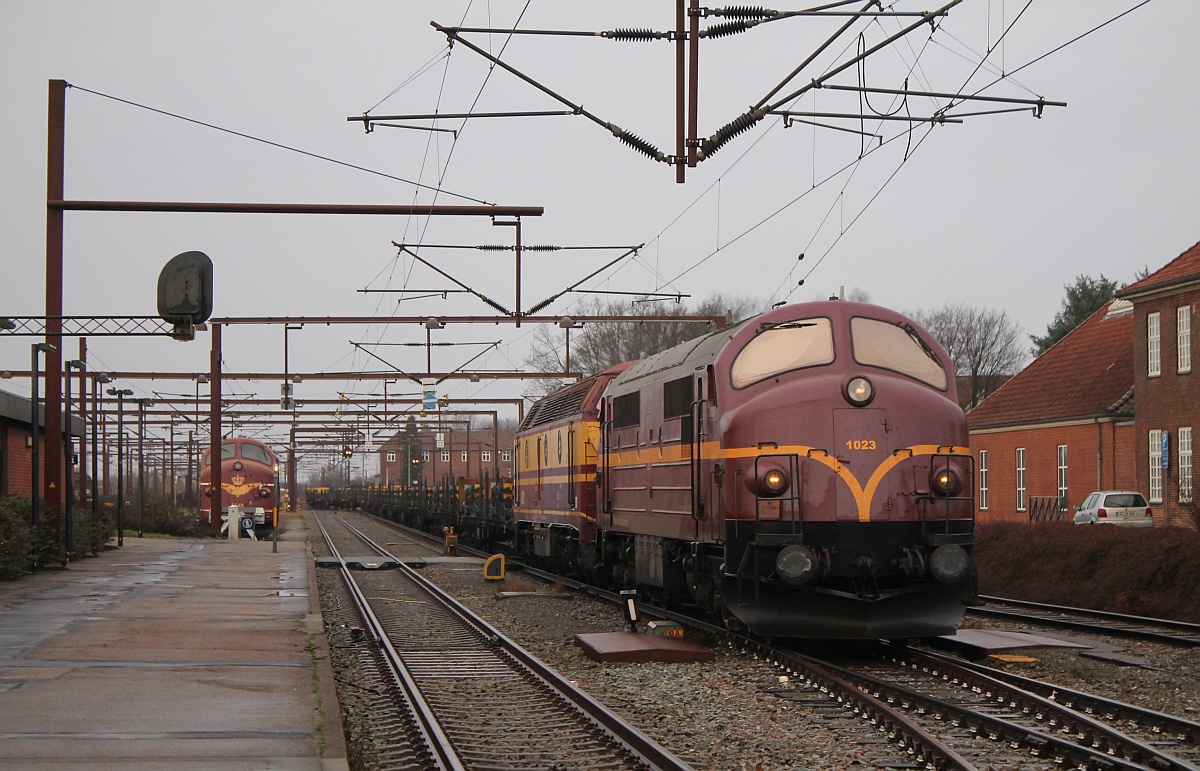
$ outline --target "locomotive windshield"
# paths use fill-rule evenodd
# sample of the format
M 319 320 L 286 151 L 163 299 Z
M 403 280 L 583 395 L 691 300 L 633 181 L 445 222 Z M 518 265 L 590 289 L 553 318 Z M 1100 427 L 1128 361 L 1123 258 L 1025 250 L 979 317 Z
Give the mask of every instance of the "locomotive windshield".
M 940 390 L 947 390 L 947 379 L 945 368 L 929 346 L 911 327 L 905 328 L 893 323 L 868 318 L 856 317 L 851 320 L 852 341 L 854 357 L 858 363 L 892 370 L 912 377 Z
M 226 442 L 222 444 L 221 451 L 221 459 L 224 460 L 235 457 L 236 453 L 236 443 L 232 442 Z M 204 465 L 211 465 L 211 451 L 207 451 L 204 456 Z
M 272 461 L 266 450 L 262 447 L 258 445 L 243 442 L 241 451 L 242 457 L 246 459 L 259 462 L 268 465 L 272 465 Z
M 783 372 L 804 367 L 828 364 L 834 360 L 833 338 L 830 321 L 826 318 L 813 318 L 801 320 L 789 321 L 763 331 L 747 344 L 737 356 L 732 366 L 731 376 L 734 388 L 742 388 Z

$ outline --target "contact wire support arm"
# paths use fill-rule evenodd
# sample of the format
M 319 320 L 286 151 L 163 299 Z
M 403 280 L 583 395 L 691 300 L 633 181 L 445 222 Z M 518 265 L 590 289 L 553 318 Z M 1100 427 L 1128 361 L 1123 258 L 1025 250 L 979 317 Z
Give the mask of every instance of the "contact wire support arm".
M 646 245 L 644 243 L 631 247 L 625 252 L 582 279 L 578 281 L 561 291 L 533 306 L 525 312 L 525 315 L 532 315 L 546 307 L 563 295 L 575 290 L 581 284 L 587 281 L 631 255 L 636 254 Z
M 574 114 L 582 115 L 598 125 L 603 127 L 619 140 L 637 151 L 658 162 L 671 163 L 675 162 L 660 150 L 642 138 L 610 122 L 604 121 L 597 116 L 589 112 L 580 104 L 575 103 L 465 39 L 460 34 L 461 28 L 447 27 L 431 21 L 431 25 L 453 42 L 457 42 L 571 109 Z
M 420 262 L 454 283 L 467 292 L 474 295 L 490 306 L 509 317 L 514 314 L 506 308 L 485 295 L 473 289 L 421 257 L 406 246 L 393 241 L 392 244 L 397 247 L 400 251 L 408 254 Z

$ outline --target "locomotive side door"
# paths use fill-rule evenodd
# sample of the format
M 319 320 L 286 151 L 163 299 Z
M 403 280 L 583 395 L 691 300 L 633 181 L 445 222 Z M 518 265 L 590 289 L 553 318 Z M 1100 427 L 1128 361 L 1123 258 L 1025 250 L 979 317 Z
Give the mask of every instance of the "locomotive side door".
M 866 487 L 873 473 L 891 454 L 893 450 L 886 430 L 884 410 L 864 408 L 842 408 L 833 410 L 833 452 L 841 464 L 851 472 L 860 490 Z M 841 521 L 858 521 L 864 516 L 869 518 L 874 507 L 882 503 L 879 492 L 874 497 L 875 501 L 864 500 L 860 511 L 860 498 L 845 479 L 839 477 L 836 481 L 836 520 Z
M 600 433 L 599 439 L 600 443 L 598 463 L 599 483 L 597 487 L 596 515 L 598 524 L 602 529 L 611 529 L 612 523 L 611 480 L 610 459 L 609 454 L 611 450 L 610 437 L 611 432 L 612 396 L 604 396 L 599 403 Z

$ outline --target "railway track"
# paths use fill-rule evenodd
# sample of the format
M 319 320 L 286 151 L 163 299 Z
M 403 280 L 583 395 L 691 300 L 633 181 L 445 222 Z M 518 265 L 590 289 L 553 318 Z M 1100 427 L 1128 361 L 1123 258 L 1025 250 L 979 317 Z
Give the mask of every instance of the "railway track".
M 899 649 L 885 653 L 871 653 L 861 658 L 821 663 L 849 682 L 887 702 L 903 705 L 921 724 L 945 735 L 947 743 L 975 762 L 991 765 L 1030 768 L 1070 767 L 1074 768 L 1194 770 L 1200 753 L 1195 724 L 1127 706 L 1119 714 L 1107 708 L 1091 714 L 1082 702 L 1077 709 L 1034 692 L 1032 680 L 1019 684 L 996 677 L 993 671 L 960 663 L 945 657 L 907 649 Z M 1137 737 L 1129 730 L 1139 719 L 1148 723 Z M 1098 707 L 1099 700 L 1086 702 Z
M 1095 634 L 1103 634 L 1150 641 L 1200 647 L 1200 624 L 1125 615 L 1093 610 L 1051 605 L 997 597 L 980 597 L 987 605 L 969 607 L 968 614 L 1021 622 L 1047 625 Z
M 1200 765 L 1200 723 L 1096 695 L 1082 692 L 974 663 L 958 661 L 938 653 L 923 650 L 921 654 L 930 667 L 951 664 L 959 670 L 968 670 L 999 680 L 1088 716 L 1095 717 L 1154 748 L 1194 765 Z
M 379 762 L 390 768 L 487 770 L 496 769 L 614 769 L 685 771 L 690 767 L 568 682 L 341 518 L 319 514 L 315 518 L 329 551 L 336 559 L 366 631 L 379 647 L 372 663 L 381 673 L 375 700 L 406 708 L 383 717 L 377 728 L 385 734 L 374 743 L 383 749 Z M 352 571 L 341 554 L 352 542 L 396 563 L 393 570 Z
M 657 608 L 642 606 L 642 613 L 674 619 L 697 630 L 752 651 L 789 674 L 779 686 L 763 690 L 818 715 L 843 734 L 845 743 L 859 746 L 865 765 L 881 768 L 994 769 L 1200 769 L 1200 724 L 923 651 L 886 646 L 865 660 L 835 662 L 729 635 L 724 629 Z M 546 573 L 545 579 L 619 602 L 621 597 Z

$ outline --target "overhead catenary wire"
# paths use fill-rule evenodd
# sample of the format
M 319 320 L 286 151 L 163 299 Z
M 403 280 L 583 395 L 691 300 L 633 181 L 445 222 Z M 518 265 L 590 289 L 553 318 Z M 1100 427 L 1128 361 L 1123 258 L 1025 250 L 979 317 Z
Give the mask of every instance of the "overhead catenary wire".
M 171 112 L 73 84 L 68 83 L 67 87 L 168 117 L 277 148 L 359 171 L 412 185 L 417 188 L 444 192 L 448 195 L 484 205 L 494 205 L 494 203 L 481 199 L 440 189 L 401 177 L 286 145 L 263 138 Z

